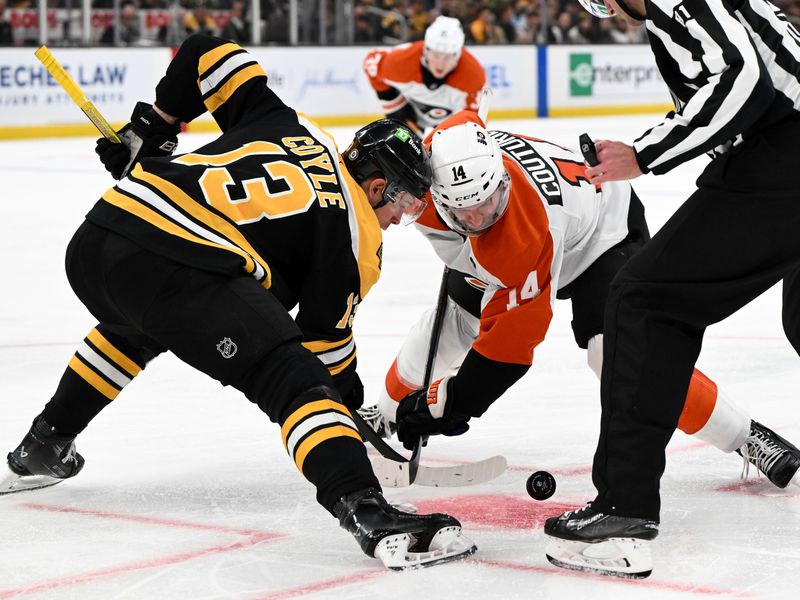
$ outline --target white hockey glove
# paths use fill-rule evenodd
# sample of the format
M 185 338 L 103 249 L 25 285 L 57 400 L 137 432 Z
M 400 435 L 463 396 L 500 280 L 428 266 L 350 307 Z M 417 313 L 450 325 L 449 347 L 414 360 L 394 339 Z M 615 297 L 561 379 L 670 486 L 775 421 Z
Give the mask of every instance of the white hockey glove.
M 403 444 L 406 449 L 412 450 L 422 436 L 441 434 L 449 436 L 461 435 L 469 429 L 468 423 L 470 416 L 458 412 L 454 407 L 454 403 L 451 396 L 448 404 L 449 384 L 453 376 L 447 376 L 431 384 L 427 390 L 421 389 L 410 393 L 400 401 L 397 411 L 397 430 L 398 438 Z

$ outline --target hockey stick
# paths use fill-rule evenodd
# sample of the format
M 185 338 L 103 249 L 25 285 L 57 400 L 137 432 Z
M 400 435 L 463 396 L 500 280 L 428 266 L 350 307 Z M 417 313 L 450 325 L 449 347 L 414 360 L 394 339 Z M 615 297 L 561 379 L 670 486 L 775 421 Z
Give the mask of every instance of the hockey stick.
M 490 481 L 505 472 L 507 463 L 504 456 L 494 456 L 480 461 L 440 467 L 419 465 L 420 449 L 424 443 L 421 438 L 415 447 L 410 460 L 397 452 L 355 411 L 351 414 L 360 433 L 381 455 L 370 457 L 374 473 L 385 487 L 406 487 L 414 483 L 425 486 L 442 487 L 454 487 L 474 485 Z M 429 387 L 447 302 L 447 291 L 446 286 L 449 269 L 445 267 L 439 292 L 424 376 L 424 389 Z
M 443 272 L 439 290 L 432 329 L 423 381 L 423 385 L 422 389 L 427 390 L 430 385 L 432 377 L 434 363 L 438 349 L 438 345 L 447 305 L 447 280 L 449 273 L 449 268 L 445 265 Z M 413 483 L 415 479 L 419 466 L 421 448 L 427 444 L 428 436 L 421 436 L 414 447 L 409 463 L 410 478 Z
M 477 114 L 485 126 L 487 123 L 489 108 L 489 98 L 493 93 L 492 88 L 486 86 L 481 88 Z
M 115 143 L 122 143 L 113 128 L 86 96 L 83 91 L 53 55 L 46 46 L 41 46 L 34 54 L 56 81 L 75 103 L 79 107 L 105 138 Z
M 409 459 L 398 453 L 366 423 L 357 411 L 352 411 L 352 417 L 362 437 L 372 445 L 381 454 L 369 456 L 375 475 L 384 487 L 408 487 L 413 483 L 424 486 L 443 487 L 456 487 L 474 485 L 492 480 L 505 472 L 507 464 L 504 456 L 494 456 L 480 461 L 439 467 L 423 465 L 418 465 L 415 477 L 411 478 Z

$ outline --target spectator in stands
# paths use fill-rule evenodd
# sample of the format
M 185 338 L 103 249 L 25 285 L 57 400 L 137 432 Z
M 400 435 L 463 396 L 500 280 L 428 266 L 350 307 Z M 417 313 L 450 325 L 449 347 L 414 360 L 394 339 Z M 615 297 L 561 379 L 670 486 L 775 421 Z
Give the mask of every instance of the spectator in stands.
M 196 0 L 191 11 L 187 12 L 183 20 L 185 32 L 189 35 L 196 33 L 200 33 L 208 35 L 218 35 L 216 24 L 210 13 L 208 5 L 206 0 Z
M 502 44 L 507 43 L 502 29 L 496 26 L 494 22 L 494 15 L 488 6 L 484 5 L 478 9 L 477 15 L 473 21 L 469 24 L 469 32 L 471 40 L 477 44 Z
M 289 43 L 289 23 L 287 11 L 278 4 L 273 2 L 270 11 L 265 12 L 263 2 L 262 5 L 262 15 L 266 13 L 266 25 L 264 35 L 264 42 L 271 44 L 281 44 L 285 45 Z
M 498 26 L 503 32 L 507 43 L 511 44 L 516 43 L 517 39 L 516 14 L 513 5 L 507 4 L 500 9 L 498 21 Z
M 354 40 L 356 44 L 371 44 L 381 41 L 380 32 L 380 17 L 368 11 L 362 3 L 354 7 Z
M 423 39 L 425 31 L 430 23 L 428 12 L 420 1 L 416 1 L 411 3 L 405 12 L 408 21 L 409 29 L 408 41 L 415 41 Z
M 5 15 L 6 5 L 5 0 L 0 0 L 0 46 L 14 45 L 13 31 L 10 24 L 6 19 Z
M 140 19 L 137 7 L 133 0 L 123 0 L 120 5 L 119 26 L 119 45 L 126 46 L 137 45 L 141 39 L 141 26 Z M 113 23 L 104 30 L 99 43 L 105 46 L 112 46 L 116 45 L 116 29 Z
M 220 37 L 241 44 L 248 44 L 250 41 L 250 25 L 249 21 L 246 17 L 246 6 L 244 0 L 233 0 L 229 14 L 230 18 L 227 24 L 223 29 Z
M 558 14 L 557 20 L 551 29 L 553 37 L 553 43 L 559 44 L 562 43 L 568 43 L 567 36 L 568 32 L 574 27 L 576 20 L 571 13 L 565 11 Z
M 613 43 L 622 44 L 639 44 L 647 42 L 646 35 L 646 31 L 644 27 L 631 25 L 626 21 L 621 19 L 598 19 L 597 21 L 600 25 L 602 29 L 606 29 Z

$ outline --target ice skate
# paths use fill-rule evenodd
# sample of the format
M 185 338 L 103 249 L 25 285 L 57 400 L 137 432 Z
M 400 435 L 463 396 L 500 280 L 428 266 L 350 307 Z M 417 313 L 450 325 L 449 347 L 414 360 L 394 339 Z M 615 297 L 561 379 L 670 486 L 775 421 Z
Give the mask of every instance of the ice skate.
M 750 432 L 741 448 L 735 451 L 743 457 L 743 467 L 742 478 L 746 478 L 751 464 L 755 465 L 774 485 L 780 488 L 786 488 L 789 483 L 800 486 L 800 475 L 797 471 L 800 467 L 800 450 L 783 438 L 768 428 L 755 421 L 751 421 Z
M 74 436 L 61 435 L 40 416 L 35 419 L 28 433 L 17 448 L 7 455 L 7 467 L 0 477 L 0 494 L 4 494 L 51 486 L 78 474 L 84 465 L 84 458 L 75 451 Z
M 548 538 L 546 553 L 547 559 L 553 564 L 563 568 L 636 579 L 648 577 L 652 571 L 652 559 L 649 544 L 658 535 L 658 523 L 651 520 L 603 514 L 593 509 L 590 502 L 583 508 L 547 519 L 544 530 Z
M 396 431 L 396 425 L 388 420 L 379 409 L 378 404 L 366 407 L 362 407 L 357 411 L 362 420 L 374 430 L 379 437 L 389 440 Z
M 381 560 L 386 567 L 395 570 L 420 568 L 464 558 L 476 551 L 476 546 L 462 534 L 460 522 L 449 515 L 437 514 L 420 515 L 403 512 L 389 505 L 377 489 L 369 488 L 343 496 L 334 507 L 334 512 L 343 527 L 353 534 L 366 554 Z

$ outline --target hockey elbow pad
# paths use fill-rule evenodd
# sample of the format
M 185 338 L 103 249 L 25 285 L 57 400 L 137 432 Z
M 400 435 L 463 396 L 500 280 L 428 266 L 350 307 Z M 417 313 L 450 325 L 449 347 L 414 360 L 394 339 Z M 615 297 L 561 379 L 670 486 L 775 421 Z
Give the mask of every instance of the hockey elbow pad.
M 143 158 L 165 156 L 171 155 L 177 147 L 177 135 L 180 131 L 180 125 L 168 123 L 154 111 L 151 105 L 143 102 L 138 102 L 133 111 L 130 122 L 121 129 L 118 133 L 122 143 L 118 144 L 104 138 L 98 140 L 95 150 L 104 166 L 116 180 L 123 178 L 136 163 Z

